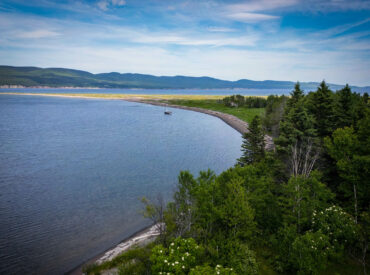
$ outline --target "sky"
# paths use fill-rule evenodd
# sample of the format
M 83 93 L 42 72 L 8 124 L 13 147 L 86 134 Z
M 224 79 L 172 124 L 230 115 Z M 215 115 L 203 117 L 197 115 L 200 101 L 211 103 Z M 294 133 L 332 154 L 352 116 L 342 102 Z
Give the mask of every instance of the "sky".
M 60 67 L 84 70 L 94 73 L 111 72 L 165 75 L 208 76 L 228 80 L 248 79 L 257 80 L 283 80 L 307 82 L 325 80 L 330 83 L 370 86 L 370 1 L 350 0 L 250 0 L 246 1 L 222 0 L 104 0 L 91 1 L 75 0 L 56 1 L 46 0 L 0 0 L 0 64 L 17 66 Z

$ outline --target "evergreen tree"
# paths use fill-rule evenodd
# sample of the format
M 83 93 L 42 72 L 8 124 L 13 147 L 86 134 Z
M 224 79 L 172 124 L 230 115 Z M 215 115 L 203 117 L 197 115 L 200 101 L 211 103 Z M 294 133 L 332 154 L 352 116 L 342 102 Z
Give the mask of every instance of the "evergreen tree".
M 243 138 L 242 150 L 243 154 L 241 158 L 238 159 L 238 163 L 242 166 L 246 164 L 252 163 L 260 160 L 264 157 L 265 153 L 265 148 L 264 133 L 259 116 L 255 116 L 250 124 L 248 128 L 248 132 L 244 133 Z
M 280 124 L 280 135 L 275 141 L 277 151 L 282 159 L 286 159 L 291 151 L 292 146 L 304 147 L 304 143 L 316 136 L 316 132 L 314 128 L 314 118 L 309 112 L 306 106 L 306 98 L 300 88 L 299 83 L 297 83 L 293 92 L 292 90 L 291 96 L 285 109 L 285 113 L 283 118 Z
M 300 83 L 298 82 L 297 82 L 294 89 L 290 94 L 291 97 L 290 98 L 287 103 L 287 107 L 286 109 L 288 112 L 290 108 L 291 108 L 304 97 L 304 93 L 301 89 L 300 87 Z
M 335 127 L 334 119 L 333 100 L 333 93 L 326 84 L 325 81 L 322 81 L 316 92 L 312 94 L 311 102 L 309 102 L 308 108 L 314 117 L 315 121 L 315 127 L 317 130 L 318 136 L 322 138 L 331 134 Z
M 347 84 L 344 88 L 336 92 L 336 99 L 334 109 L 334 114 L 336 118 L 336 128 L 342 128 L 346 126 L 348 127 L 352 125 L 354 118 L 354 98 L 350 88 Z

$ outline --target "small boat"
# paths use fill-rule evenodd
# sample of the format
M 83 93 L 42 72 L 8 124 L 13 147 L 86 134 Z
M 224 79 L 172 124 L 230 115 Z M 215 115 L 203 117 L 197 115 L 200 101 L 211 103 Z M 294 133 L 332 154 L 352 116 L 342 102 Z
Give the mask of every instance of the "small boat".
M 172 112 L 167 110 L 167 106 L 166 104 L 164 114 L 167 115 L 171 115 L 172 113 Z

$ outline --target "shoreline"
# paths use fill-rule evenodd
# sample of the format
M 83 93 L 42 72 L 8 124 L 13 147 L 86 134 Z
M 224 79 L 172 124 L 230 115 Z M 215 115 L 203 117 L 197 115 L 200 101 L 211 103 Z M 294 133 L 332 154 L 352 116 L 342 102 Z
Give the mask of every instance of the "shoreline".
M 134 246 L 140 246 L 145 245 L 155 240 L 155 238 L 159 235 L 158 224 L 151 225 L 137 231 L 121 241 L 117 244 L 112 246 L 104 251 L 99 253 L 93 257 L 85 261 L 77 266 L 66 272 L 63 274 L 74 275 L 79 275 L 83 274 L 82 270 L 85 266 L 96 263 L 101 264 L 114 258 Z
M 152 100 L 132 99 L 121 99 L 127 101 L 153 105 L 157 106 L 168 107 L 186 110 L 193 111 L 210 115 L 216 117 L 220 119 L 240 133 L 242 135 L 248 132 L 248 123 L 230 114 L 228 114 L 217 111 L 195 107 L 182 106 L 182 105 L 169 104 L 157 101 Z M 266 150 L 274 150 L 273 140 L 271 136 L 265 135 L 265 144 Z

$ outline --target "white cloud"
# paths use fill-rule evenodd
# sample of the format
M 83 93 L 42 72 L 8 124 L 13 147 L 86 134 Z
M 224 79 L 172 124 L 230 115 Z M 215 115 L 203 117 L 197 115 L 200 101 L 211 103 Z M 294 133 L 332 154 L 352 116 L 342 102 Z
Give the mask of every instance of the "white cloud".
M 277 9 L 284 8 L 297 4 L 297 0 L 274 0 L 276 1 L 268 0 L 257 0 L 259 1 L 252 0 L 254 1 L 249 1 L 241 3 L 235 4 L 229 4 L 223 7 L 224 11 L 223 16 L 230 19 L 246 23 L 251 23 L 269 20 L 275 20 L 281 17 L 264 13 L 266 11 L 273 11 Z
M 233 19 L 237 21 L 248 23 L 258 22 L 261 21 L 270 20 L 279 19 L 279 16 L 268 15 L 264 14 L 256 13 L 242 12 L 238 12 L 236 13 L 232 13 L 225 16 L 231 19 Z
M 211 32 L 236 32 L 237 30 L 232 28 L 222 27 L 209 27 L 207 30 Z
M 97 5 L 100 9 L 104 11 L 108 10 L 108 5 L 109 5 L 108 1 L 99 1 L 97 4 Z
M 98 2 L 97 5 L 101 10 L 106 11 L 110 8 L 109 7 L 119 6 L 123 6 L 126 5 L 126 1 L 124 0 L 102 0 Z
M 217 47 L 224 46 L 254 46 L 258 38 L 256 35 L 242 36 L 233 37 L 225 35 L 220 34 L 214 35 L 202 35 L 195 33 L 187 34 L 175 33 L 173 34 L 165 32 L 153 33 L 141 32 L 137 32 L 136 35 L 129 38 L 131 42 L 147 44 L 159 44 L 163 45 L 170 44 L 188 46 L 213 46 Z
M 242 3 L 236 4 L 231 4 L 227 6 L 227 9 L 233 12 L 252 12 L 267 11 L 288 7 L 296 4 L 299 2 L 296 0 L 257 0 L 252 1 L 247 1 Z
M 16 34 L 16 37 L 20 38 L 31 39 L 47 38 L 54 37 L 61 35 L 61 34 L 57 32 L 44 29 L 38 29 L 36 30 L 26 31 Z
M 322 11 L 326 12 L 331 11 L 338 11 L 359 10 L 369 10 L 370 8 L 370 1 L 368 0 L 328 0 L 324 1 L 320 0 L 309 0 L 307 1 L 301 1 L 301 2 L 303 9 L 313 11 Z

